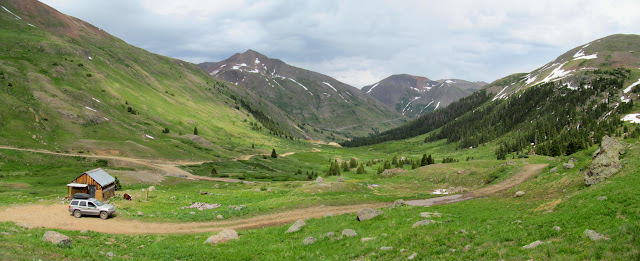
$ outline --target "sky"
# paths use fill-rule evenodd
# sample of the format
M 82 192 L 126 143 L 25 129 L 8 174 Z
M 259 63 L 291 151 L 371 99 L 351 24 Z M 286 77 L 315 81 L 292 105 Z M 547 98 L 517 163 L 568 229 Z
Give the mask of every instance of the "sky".
M 449 0 L 445 1 L 427 0 L 353 0 L 345 1 L 323 0 L 316 1 L 286 0 L 253 1 L 241 0 L 217 1 L 209 0 L 40 0 L 50 6 L 64 13 L 84 20 L 131 44 L 159 54 L 195 63 L 220 61 L 251 48 L 271 58 L 280 59 L 289 64 L 325 74 L 358 88 L 375 83 L 393 74 L 404 73 L 427 77 L 433 80 L 449 78 L 490 82 L 513 73 L 528 72 L 549 62 L 570 49 L 608 35 L 619 33 L 638 34 L 640 29 L 640 1 L 634 0 L 541 0 L 533 1 L 505 0 Z

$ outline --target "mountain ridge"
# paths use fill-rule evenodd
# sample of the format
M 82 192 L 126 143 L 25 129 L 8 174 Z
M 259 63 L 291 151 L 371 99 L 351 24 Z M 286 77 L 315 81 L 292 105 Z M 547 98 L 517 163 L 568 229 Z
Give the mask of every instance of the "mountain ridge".
M 404 117 L 390 109 L 376 99 L 356 88 L 326 75 L 290 65 L 278 59 L 270 58 L 251 49 L 241 53 L 237 53 L 222 61 L 201 63 L 200 66 L 211 75 L 243 87 L 249 89 L 288 113 L 294 119 L 303 123 L 300 127 L 308 133 L 313 133 L 317 136 L 321 134 L 317 129 L 338 132 L 347 136 L 358 134 L 362 135 L 377 129 L 387 129 L 397 125 Z M 396 118 L 398 121 L 388 121 Z
M 362 90 L 366 92 L 403 115 L 410 117 L 416 117 L 424 113 L 448 106 L 451 103 L 469 95 L 473 92 L 481 89 L 487 83 L 481 82 L 472 82 L 456 79 L 443 79 L 435 81 L 426 77 L 407 74 L 395 74 L 377 82 L 377 83 L 363 87 Z

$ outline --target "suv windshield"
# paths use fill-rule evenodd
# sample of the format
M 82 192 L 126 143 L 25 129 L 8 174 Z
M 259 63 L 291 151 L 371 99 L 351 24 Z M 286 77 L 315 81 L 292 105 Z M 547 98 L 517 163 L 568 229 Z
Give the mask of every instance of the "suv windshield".
M 91 202 L 93 202 L 96 206 L 100 206 L 105 205 L 103 203 L 98 200 L 91 200 Z

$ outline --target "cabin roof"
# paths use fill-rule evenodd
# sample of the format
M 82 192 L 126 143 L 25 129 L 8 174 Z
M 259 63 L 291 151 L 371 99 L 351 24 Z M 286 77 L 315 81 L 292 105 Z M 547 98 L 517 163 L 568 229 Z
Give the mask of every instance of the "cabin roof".
M 100 168 L 98 168 L 86 172 L 84 173 L 88 175 L 93 179 L 101 186 L 103 186 L 103 187 L 112 183 L 115 181 L 115 178 L 110 175 Z

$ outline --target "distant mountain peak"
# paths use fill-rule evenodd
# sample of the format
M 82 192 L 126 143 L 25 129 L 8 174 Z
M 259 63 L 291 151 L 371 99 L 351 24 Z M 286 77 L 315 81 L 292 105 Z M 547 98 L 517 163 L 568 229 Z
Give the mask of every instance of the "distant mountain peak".
M 482 88 L 487 83 L 479 82 L 472 82 L 456 79 L 447 79 L 434 81 L 426 77 L 407 74 L 394 74 L 372 85 L 366 86 L 361 89 L 366 92 L 403 115 L 410 117 L 416 117 L 424 113 L 446 106 L 452 102 L 464 97 Z
M 237 53 L 222 61 L 199 64 L 203 69 L 212 75 L 248 89 L 263 97 L 270 102 L 288 113 L 294 118 L 301 122 L 311 125 L 316 129 L 334 130 L 355 133 L 362 135 L 367 134 L 372 128 L 385 129 L 400 123 L 403 117 L 374 98 L 356 88 L 325 75 L 289 65 L 280 60 L 267 57 L 254 50 L 250 49 L 242 53 Z

